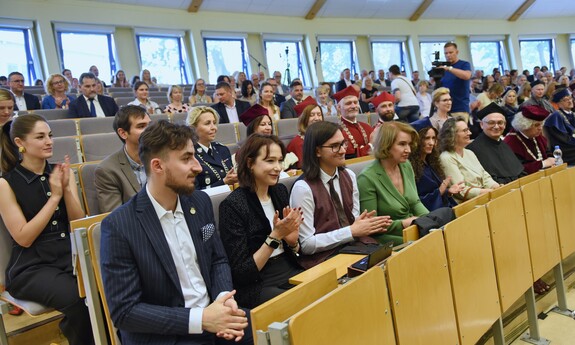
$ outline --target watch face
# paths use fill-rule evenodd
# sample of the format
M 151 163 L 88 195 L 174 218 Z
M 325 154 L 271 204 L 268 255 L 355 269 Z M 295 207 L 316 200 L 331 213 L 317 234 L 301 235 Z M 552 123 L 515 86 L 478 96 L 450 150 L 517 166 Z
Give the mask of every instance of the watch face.
M 269 238 L 267 238 L 265 242 L 266 244 L 274 249 L 277 249 L 279 247 L 280 243 L 279 241 Z

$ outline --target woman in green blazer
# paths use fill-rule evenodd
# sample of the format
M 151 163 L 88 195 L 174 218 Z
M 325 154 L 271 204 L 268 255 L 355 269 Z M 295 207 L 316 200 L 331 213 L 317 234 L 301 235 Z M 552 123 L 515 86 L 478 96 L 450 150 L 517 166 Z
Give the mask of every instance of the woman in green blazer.
M 358 187 L 360 194 L 360 209 L 376 210 L 377 215 L 389 215 L 393 221 L 385 233 L 375 236 L 381 243 L 392 241 L 397 245 L 403 242 L 402 232 L 404 228 L 410 226 L 415 219 L 429 212 L 419 199 L 412 167 L 408 159 L 411 151 L 418 142 L 417 132 L 409 125 L 396 121 L 384 123 L 380 128 L 376 137 L 374 151 L 375 161 L 361 172 L 357 179 Z

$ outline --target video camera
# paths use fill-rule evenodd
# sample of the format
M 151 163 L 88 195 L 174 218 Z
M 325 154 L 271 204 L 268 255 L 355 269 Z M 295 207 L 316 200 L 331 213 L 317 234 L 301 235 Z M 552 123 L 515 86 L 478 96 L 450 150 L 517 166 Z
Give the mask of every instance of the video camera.
M 449 62 L 445 61 L 439 61 L 440 57 L 440 52 L 435 50 L 434 55 L 434 60 L 432 63 L 432 69 L 428 71 L 428 74 L 430 78 L 434 79 L 436 87 L 437 88 L 441 86 L 441 79 L 444 75 L 445 74 L 445 70 L 441 68 L 438 67 L 443 66 L 448 66 L 452 65 Z

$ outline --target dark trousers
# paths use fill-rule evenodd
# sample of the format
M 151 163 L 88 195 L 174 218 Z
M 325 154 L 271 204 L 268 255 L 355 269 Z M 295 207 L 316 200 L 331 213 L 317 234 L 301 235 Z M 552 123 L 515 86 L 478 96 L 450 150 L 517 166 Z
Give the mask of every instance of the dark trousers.
M 398 117 L 398 121 L 409 123 L 416 121 L 419 119 L 419 106 L 413 106 L 399 107 L 400 106 L 396 107 L 396 112 Z

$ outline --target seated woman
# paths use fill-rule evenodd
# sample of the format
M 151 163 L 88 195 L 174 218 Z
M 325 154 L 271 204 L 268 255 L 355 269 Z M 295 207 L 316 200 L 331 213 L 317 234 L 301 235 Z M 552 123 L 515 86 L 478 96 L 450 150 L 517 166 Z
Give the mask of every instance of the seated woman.
M 197 79 L 192 89 L 191 94 L 188 100 L 190 105 L 193 105 L 197 103 L 206 103 L 204 104 L 212 103 L 212 98 L 208 95 L 206 93 L 206 85 L 204 80 L 200 78 L 201 79 Z
M 299 231 L 299 241 L 301 248 L 299 259 L 300 264 L 306 269 L 312 267 L 337 254 L 339 250 L 347 244 L 357 241 L 368 244 L 377 243 L 371 236 L 384 233 L 391 222 L 388 216 L 376 217 L 373 208 L 360 213 L 359 193 L 355 174 L 345 167 L 345 154 L 348 143 L 342 133 L 338 125 L 327 121 L 323 121 L 312 124 L 308 127 L 304 141 L 303 164 L 303 176 L 293 186 L 290 198 L 290 204 L 292 208 L 300 208 L 303 212 L 303 220 Z
M 452 207 L 458 204 L 453 200 L 452 195 L 460 192 L 463 183 L 461 182 L 450 186 L 451 176 L 445 177 L 439 159 L 439 153 L 437 149 L 437 139 L 438 131 L 432 127 L 427 127 L 422 129 L 418 132 L 419 138 L 419 143 L 412 152 L 409 157 L 414 173 L 418 194 L 421 201 L 428 210 L 432 211 L 441 207 Z
M 502 85 L 498 83 L 495 83 L 488 89 L 483 92 L 477 96 L 477 100 L 478 104 L 477 110 L 481 110 L 488 105 L 493 102 L 497 103 L 502 94 L 504 90 Z
M 151 77 L 151 74 L 149 70 L 145 69 L 141 71 L 140 76 L 140 80 L 141 82 L 145 82 L 148 86 L 149 87 L 155 87 L 156 85 L 155 81 L 154 83 L 154 78 Z M 134 84 L 131 85 L 134 86 Z
M 182 102 L 183 100 L 183 91 L 181 87 L 177 85 L 172 85 L 168 88 L 167 96 L 170 102 L 164 109 L 164 113 L 169 113 L 173 114 L 178 113 L 186 113 L 190 111 L 190 106 L 187 104 Z
M 247 140 L 242 148 L 243 157 L 238 166 L 238 175 L 240 187 L 235 190 L 219 205 L 219 228 L 222 240 L 229 259 L 234 286 L 237 291 L 235 298 L 239 304 L 248 308 L 253 308 L 284 292 L 289 278 L 302 271 L 296 260 L 296 254 L 299 250 L 298 231 L 301 220 L 301 210 L 289 208 L 289 194 L 284 184 L 278 184 L 278 178 L 282 168 L 282 162 L 285 151 L 284 145 L 277 137 L 253 134 Z
M 276 121 L 280 120 L 280 107 L 274 103 L 274 93 L 273 86 L 267 82 L 262 82 L 259 93 L 259 104 L 268 110 L 268 113 L 272 119 Z
M 324 116 L 336 116 L 338 115 L 336 107 L 333 100 L 330 97 L 330 88 L 328 83 L 327 85 L 323 85 L 319 86 L 316 90 L 316 96 L 318 104 L 321 108 Z
M 216 136 L 219 117 L 217 113 L 213 108 L 204 106 L 198 106 L 192 108 L 188 116 L 187 121 L 188 125 L 195 128 L 198 139 L 195 148 L 196 156 L 202 167 L 202 173 L 195 179 L 197 188 L 202 189 L 224 185 L 233 185 L 238 182 L 237 175 L 233 167 L 230 151 L 226 146 L 214 141 Z
M 503 140 L 511 149 L 523 165 L 524 170 L 527 174 L 531 174 L 543 169 L 551 167 L 555 165 L 555 157 L 548 157 L 547 150 L 548 144 L 547 140 L 543 135 L 543 125 L 549 114 L 546 110 L 538 106 L 525 106 L 514 117 L 512 123 L 512 128 Z
M 46 85 L 46 89 L 47 95 L 43 97 L 42 105 L 42 109 L 67 109 L 70 103 L 76 99 L 76 97 L 72 95 L 67 95 L 66 93 L 69 89 L 69 82 L 63 75 L 59 74 L 51 74 L 47 80 Z
M 133 88 L 135 93 L 136 99 L 127 105 L 135 105 L 140 106 L 146 109 L 146 111 L 149 115 L 156 114 L 161 114 L 161 110 L 156 102 L 149 100 L 148 96 L 149 94 L 149 89 L 147 83 L 142 81 L 140 81 L 135 83 Z
M 79 296 L 77 282 L 73 270 L 70 238 L 69 233 L 69 221 L 85 217 L 78 197 L 75 178 L 69 167 L 69 157 L 60 165 L 54 165 L 47 162 L 52 155 L 53 145 L 50 128 L 43 117 L 32 114 L 18 117 L 3 126 L 0 138 L 2 152 L 0 165 L 3 176 L 0 180 L 0 214 L 13 240 L 11 257 L 6 270 L 6 290 L 16 298 L 35 302 L 56 309 L 65 315 L 59 326 L 71 345 L 94 344 L 88 310 L 83 299 Z
M 0 127 L 12 119 L 12 117 L 14 114 L 14 108 L 15 102 L 13 94 L 8 90 L 0 87 Z M 0 151 L 0 157 L 1 155 L 1 149 Z
M 418 89 L 416 96 L 420 107 L 420 115 L 423 117 L 428 117 L 432 115 L 431 113 L 432 101 L 431 95 L 427 92 L 429 87 L 429 82 L 425 80 L 420 80 L 417 85 Z
M 129 82 L 127 81 L 125 73 L 123 70 L 118 70 L 115 75 L 114 79 L 112 82 L 112 86 L 115 87 L 129 87 L 131 86 Z
M 377 96 L 377 92 L 378 92 L 377 88 L 373 88 L 373 80 L 369 77 L 364 77 L 362 83 L 362 87 L 360 96 L 362 101 L 366 103 L 370 103 L 375 96 Z
M 303 162 L 303 145 L 306 131 L 309 126 L 314 123 L 319 122 L 324 120 L 322 111 L 321 107 L 316 104 L 310 104 L 312 105 L 307 105 L 299 117 L 298 122 L 298 128 L 299 134 L 294 137 L 290 142 L 287 147 L 287 152 L 295 154 L 298 157 L 297 168 L 301 169 Z
M 458 193 L 453 195 L 458 202 L 464 201 L 488 192 L 500 186 L 485 170 L 473 152 L 464 148 L 471 142 L 470 138 L 471 134 L 466 121 L 463 117 L 456 117 L 447 120 L 441 130 L 439 136 L 440 161 L 445 175 L 451 177 L 451 183 L 454 184 L 464 182 L 462 190 Z
M 505 111 L 504 115 L 506 119 L 506 127 L 504 131 L 504 136 L 510 131 L 511 127 L 511 123 L 513 119 L 515 114 L 520 110 L 517 103 L 517 94 L 515 90 L 510 88 L 503 93 L 502 97 L 501 106 Z
M 412 127 L 413 127 L 417 130 L 430 126 L 434 128 L 439 131 L 447 119 L 451 117 L 450 113 L 452 105 L 452 100 L 449 88 L 441 87 L 435 90 L 434 90 L 431 96 L 432 98 L 433 105 L 431 109 L 431 116 L 427 116 L 420 119 L 411 123 Z
M 408 158 L 413 148 L 417 145 L 418 137 L 417 133 L 409 124 L 394 121 L 385 123 L 380 127 L 374 143 L 374 155 L 376 160 L 364 170 L 358 177 L 357 182 L 360 194 L 360 204 L 362 209 L 375 210 L 377 215 L 388 215 L 392 221 L 386 232 L 375 237 L 382 243 L 393 241 L 395 245 L 403 243 L 403 229 L 411 225 L 414 220 L 430 212 L 420 200 L 417 191 L 413 170 Z
M 254 89 L 253 84 L 251 80 L 246 80 L 242 83 L 241 90 L 241 96 L 240 100 L 248 102 L 252 105 L 256 104 L 258 99 L 256 91 Z

